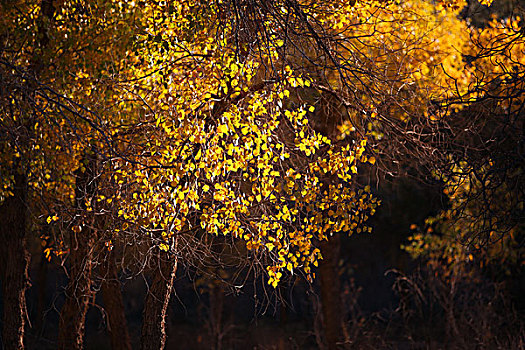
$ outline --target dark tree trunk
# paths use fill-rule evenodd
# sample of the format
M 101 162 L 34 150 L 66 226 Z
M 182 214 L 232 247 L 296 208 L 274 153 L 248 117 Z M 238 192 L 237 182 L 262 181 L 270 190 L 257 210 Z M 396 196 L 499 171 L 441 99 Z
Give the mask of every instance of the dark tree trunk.
M 70 261 L 69 282 L 66 291 L 66 299 L 60 314 L 58 343 L 59 341 L 59 349 L 83 349 L 83 344 L 85 321 L 85 317 L 93 294 L 91 290 L 92 282 L 92 251 L 94 239 L 91 236 L 95 233 L 90 229 L 85 229 L 79 233 L 71 233 Z
M 85 203 L 95 197 L 97 187 L 96 178 L 97 164 L 95 154 L 91 153 L 84 156 L 83 163 L 86 169 L 77 171 L 76 188 L 76 201 L 79 212 L 79 218 L 72 228 L 70 234 L 70 250 L 69 261 L 70 265 L 68 285 L 65 294 L 66 299 L 60 314 L 58 344 L 59 349 L 83 349 L 85 318 L 93 294 L 91 289 L 92 285 L 92 271 L 94 247 L 96 232 L 93 228 L 94 221 L 86 210 Z
M 101 288 L 103 299 L 104 307 L 107 314 L 108 322 L 107 330 L 110 337 L 113 350 L 131 350 L 131 343 L 126 321 L 124 305 L 121 289 L 121 284 L 118 278 L 118 274 L 114 254 L 110 253 L 102 263 L 99 269 L 102 280 Z
M 6 199 L 0 206 L 0 266 L 0 277 L 2 281 L 3 311 L 2 344 L 4 349 L 24 349 L 24 330 L 25 322 L 28 317 L 26 307 L 25 291 L 30 287 L 28 272 L 30 257 L 27 247 L 26 239 L 27 217 L 26 208 L 28 193 L 27 175 L 20 165 L 23 165 L 19 159 L 13 170 L 23 172 L 15 173 L 14 180 L 13 196 Z M 42 0 L 41 6 L 42 12 L 41 17 L 53 18 L 54 9 L 52 0 Z M 38 45 L 42 48 L 46 47 L 48 43 L 47 33 L 44 33 L 45 28 L 39 23 L 39 31 L 41 35 Z M 29 68 L 37 77 L 40 70 L 37 66 L 40 61 L 40 55 L 34 55 Z M 27 135 L 19 134 L 15 136 L 23 149 L 28 146 Z M 34 124 L 30 117 L 27 121 L 26 116 L 22 116 L 21 120 L 25 120 L 24 124 L 25 130 L 32 130 Z
M 342 340 L 342 322 L 341 311 L 340 282 L 338 270 L 338 265 L 340 250 L 340 237 L 335 235 L 328 241 L 323 241 L 320 246 L 323 258 L 320 262 L 319 271 L 319 277 L 321 288 L 321 303 L 323 319 L 323 328 L 326 346 L 330 350 L 337 349 L 337 343 Z
M 159 256 L 159 261 L 158 268 L 153 271 L 152 282 L 145 300 L 141 340 L 141 350 L 160 350 L 164 349 L 166 338 L 166 317 L 167 309 L 172 291 L 177 267 L 177 262 L 176 258 L 161 254 L 165 256 Z
M 30 257 L 26 247 L 26 214 L 27 180 L 24 175 L 16 174 L 13 195 L 5 200 L 0 207 L 0 255 L 3 303 L 3 318 L 2 341 L 4 349 L 24 349 L 24 328 L 27 315 L 25 293 L 29 285 L 28 268 Z

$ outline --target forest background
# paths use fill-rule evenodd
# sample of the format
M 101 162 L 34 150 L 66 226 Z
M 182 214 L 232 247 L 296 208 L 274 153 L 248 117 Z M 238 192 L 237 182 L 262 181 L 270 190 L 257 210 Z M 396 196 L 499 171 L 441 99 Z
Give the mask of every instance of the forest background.
M 43 0 L 0 2 L 0 258 L 2 348 L 7 349 L 255 348 L 266 349 L 487 348 L 524 349 L 524 176 L 525 34 L 521 1 L 421 1 L 196 0 L 135 2 Z

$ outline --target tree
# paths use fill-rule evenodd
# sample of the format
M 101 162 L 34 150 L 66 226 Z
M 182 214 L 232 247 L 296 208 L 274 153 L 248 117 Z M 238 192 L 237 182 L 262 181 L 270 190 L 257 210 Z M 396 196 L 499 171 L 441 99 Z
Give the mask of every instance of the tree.
M 128 92 L 102 84 L 94 77 L 108 74 L 102 43 L 113 30 L 121 30 L 119 19 L 99 31 L 97 26 L 107 11 L 121 13 L 119 7 L 80 6 L 64 2 L 57 10 L 50 1 L 41 6 L 28 4 L 34 11 L 42 11 L 47 17 L 42 22 L 46 46 L 41 48 L 40 76 L 33 81 L 39 88 L 36 101 L 22 112 L 38 111 L 32 125 L 40 125 L 38 136 L 24 149 L 38 148 L 37 156 L 24 156 L 23 162 L 31 164 L 30 173 L 37 175 L 31 195 L 39 193 L 47 212 L 47 222 L 58 229 L 56 253 L 69 251 L 70 281 L 62 314 L 59 341 L 61 347 L 81 348 L 85 315 L 90 298 L 96 241 L 107 239 L 103 232 L 139 233 L 145 242 L 171 253 L 186 250 L 185 231 L 229 234 L 246 242 L 248 249 L 267 253 L 260 264 L 267 267 L 270 285 L 276 286 L 284 270 L 301 269 L 311 277 L 310 267 L 321 255 L 312 240 L 326 238 L 325 232 L 351 231 L 375 204 L 368 194 L 354 189 L 351 179 L 359 162 L 366 161 L 364 139 L 351 145 L 332 145 L 332 141 L 308 126 L 307 114 L 316 109 L 302 102 L 299 95 L 294 103 L 285 102 L 290 95 L 311 82 L 282 64 L 280 74 L 261 67 L 278 58 L 278 52 L 265 53 L 266 49 L 277 50 L 281 45 L 277 39 L 263 50 L 241 59 L 233 49 L 225 49 L 235 38 L 232 28 L 225 28 L 219 45 L 212 45 L 211 34 L 219 35 L 212 23 L 222 15 L 222 6 L 199 13 L 190 3 L 180 2 L 180 8 L 153 6 L 137 10 L 142 15 L 137 20 L 135 48 L 142 47 L 161 60 L 147 62 L 141 52 L 109 63 L 116 69 L 123 62 L 135 62 L 122 76 L 131 75 Z M 121 226 L 106 228 L 97 227 L 97 217 L 112 214 L 97 202 L 108 203 L 120 203 Z M 157 295 L 149 294 L 145 314 L 151 309 L 162 321 L 171 288 L 169 284 L 159 289 L 164 301 L 155 307 Z M 116 118 L 103 119 L 113 99 L 121 100 Z M 65 68 L 71 62 L 79 62 L 78 50 L 90 55 L 90 61 Z M 10 59 L 3 64 L 15 71 L 23 69 L 23 58 L 19 67 Z M 318 176 L 338 177 L 337 183 L 322 182 Z M 56 166 L 52 171 L 44 161 L 52 157 Z M 124 44 L 121 51 L 111 44 L 112 55 L 130 48 Z M 133 121 L 127 131 L 120 116 Z M 15 8 L 8 20 L 20 21 Z M 118 158 L 109 164 L 105 156 L 112 153 Z M 102 106 L 93 97 L 93 92 L 104 98 Z M 60 55 L 54 56 L 46 47 L 58 48 Z M 177 259 L 168 257 L 173 273 Z M 73 84 L 67 77 L 68 72 L 77 75 Z M 173 244 L 180 234 L 183 248 Z M 67 233 L 71 236 L 69 245 L 61 236 Z M 156 114 L 141 115 L 142 107 Z M 145 327 L 145 344 L 152 344 Z M 192 11 L 193 17 L 183 16 L 184 11 Z M 15 137 L 15 129 L 8 129 L 8 135 Z M 162 35 L 172 36 L 174 40 L 163 40 Z M 121 129 L 111 136 L 112 126 Z M 65 158 L 76 159 L 73 163 L 64 163 Z M 24 18 L 35 26 L 34 17 Z M 190 44 L 190 34 L 199 38 Z M 46 64 L 56 70 L 42 70 Z M 163 65 L 171 65 L 169 75 Z M 185 88 L 188 83 L 193 85 L 193 91 Z M 185 69 L 196 69 L 190 76 Z M 153 285 L 164 285 L 161 279 Z M 147 204 L 144 199 L 157 199 Z M 179 96 L 170 94 L 177 89 Z M 196 170 L 194 175 L 183 174 Z M 25 47 L 30 52 L 35 47 Z
M 485 271 L 498 271 L 492 278 L 502 272 L 518 268 L 523 251 L 523 150 L 523 112 L 524 94 L 522 78 L 523 62 L 519 55 L 525 44 L 520 34 L 518 20 L 510 18 L 498 21 L 490 20 L 484 29 L 474 31 L 468 56 L 468 63 L 473 72 L 468 91 L 447 101 L 451 105 L 458 106 L 450 130 L 455 132 L 454 143 L 441 148 L 449 157 L 450 165 L 441 169 L 438 174 L 444 182 L 444 191 L 449 200 L 449 206 L 437 216 L 428 220 L 430 232 L 414 235 L 406 249 L 415 256 L 426 257 L 430 264 L 437 266 L 444 265 L 444 274 L 448 275 L 457 269 L 470 270 L 473 265 Z
M 439 146 L 445 160 L 437 169 L 436 174 L 443 182 L 444 191 L 448 199 L 448 206 L 435 217 L 429 218 L 424 228 L 418 229 L 404 249 L 425 263 L 429 282 L 419 281 L 414 284 L 420 286 L 427 284 L 430 304 L 436 302 L 446 312 L 448 334 L 457 341 L 467 342 L 463 333 L 474 333 L 489 346 L 518 347 L 520 340 L 514 336 L 523 332 L 523 324 L 518 318 L 523 307 L 518 296 L 523 294 L 521 266 L 523 258 L 524 233 L 523 228 L 523 134 L 523 60 L 520 53 L 524 48 L 520 18 L 509 18 L 486 20 L 482 29 L 471 28 L 469 44 L 464 53 L 465 69 L 472 72 L 467 88 L 445 99 L 442 106 L 452 109 L 446 128 L 448 135 Z M 484 298 L 487 308 L 468 302 Z M 472 311 L 465 309 L 463 303 L 467 302 Z
M 141 348 L 163 348 L 165 341 L 165 317 L 178 265 L 198 264 L 213 255 L 213 236 L 221 236 L 247 265 L 264 274 L 265 283 L 275 288 L 285 274 L 302 274 L 311 282 L 322 255 L 328 258 L 321 267 L 327 348 L 336 348 L 341 336 L 336 267 L 339 249 L 335 235 L 370 232 L 366 223 L 379 203 L 357 177 L 377 162 L 383 174 L 429 170 L 453 182 L 462 171 L 474 176 L 490 199 L 498 195 L 482 187 L 497 180 L 492 169 L 509 168 L 507 160 L 493 159 L 500 154 L 490 146 L 478 151 L 475 136 L 488 141 L 492 135 L 482 123 L 486 116 L 499 131 L 520 129 L 521 92 L 520 29 L 516 20 L 503 29 L 493 25 L 486 32 L 474 30 L 457 18 L 459 2 L 446 2 L 437 6 L 419 1 L 396 3 L 291 0 L 257 2 L 233 0 L 211 2 L 182 0 L 168 3 L 115 3 L 102 1 L 91 4 L 47 1 L 23 4 L 25 11 L 3 5 L 7 44 L 2 50 L 0 77 L 7 82 L 1 97 L 2 165 L 3 211 L 18 211 L 6 237 L 16 237 L 17 257 L 24 257 L 25 226 L 48 222 L 54 253 L 69 261 L 69 280 L 59 334 L 60 348 L 82 348 L 85 316 L 94 292 L 96 265 L 100 265 L 103 293 L 112 329 L 125 325 L 115 256 L 125 251 L 128 266 L 150 275 L 151 283 L 145 303 Z M 18 269 L 17 294 L 23 296 L 27 275 Z M 497 113 L 513 120 L 499 125 Z M 481 108 L 491 108 L 489 115 L 476 114 Z M 23 297 L 18 297 L 18 309 L 23 310 Z M 23 330 L 23 317 L 14 328 Z M 497 144 L 515 144 L 515 138 Z M 467 124 L 471 134 L 461 133 Z
M 4 279 L 4 295 L 15 310 L 5 309 L 4 337 L 7 347 L 21 348 L 25 316 L 24 293 L 29 280 L 26 272 L 28 260 L 24 245 L 27 229 L 41 224 L 46 219 L 51 231 L 45 235 L 56 239 L 55 251 L 59 256 L 67 251 L 62 234 L 78 238 L 83 222 L 79 218 L 89 216 L 85 190 L 91 187 L 92 179 L 86 179 L 86 173 L 82 169 L 85 165 L 82 159 L 104 158 L 109 152 L 101 151 L 106 147 L 112 147 L 109 143 L 109 123 L 100 119 L 93 92 L 109 93 L 103 84 L 88 84 L 89 73 L 102 74 L 104 69 L 115 69 L 100 59 L 105 55 L 99 48 L 108 37 L 100 34 L 102 15 L 94 16 L 92 23 L 88 20 L 95 10 L 112 12 L 112 7 L 84 7 L 79 4 L 65 3 L 55 4 L 51 1 L 17 4 L 2 4 L 3 38 L 1 54 L 2 80 L 6 82 L 2 91 L 2 117 L 0 126 L 2 131 L 2 191 L 3 209 L 15 226 L 4 231 L 6 241 L 15 240 L 12 244 L 8 244 L 4 255 L 16 270 L 6 272 L 18 277 Z M 85 239 L 71 241 L 87 248 L 82 251 L 72 249 L 71 254 L 78 256 L 72 260 L 72 277 L 70 293 L 74 292 L 79 278 L 85 280 L 87 285 L 80 288 L 89 295 L 91 275 L 77 272 L 86 271 L 82 254 L 93 251 L 94 235 L 84 235 Z M 122 20 L 103 27 L 106 34 L 117 28 L 122 32 Z M 83 333 L 79 331 L 66 334 L 69 339 L 76 335 L 75 345 L 81 347 Z M 66 324 L 77 329 L 83 329 L 83 306 L 76 324 Z M 91 54 L 89 63 L 79 61 L 80 52 Z M 69 305 L 77 305 L 78 300 L 69 298 Z M 85 305 L 89 299 L 82 295 L 80 303 Z M 107 48 L 117 55 L 117 45 Z M 102 108 L 109 113 L 109 103 Z M 9 339 L 17 337 L 17 345 Z M 104 102 L 111 102 L 107 94 Z M 11 208 L 19 208 L 15 214 Z M 51 249 L 44 252 L 49 256 Z
M 28 273 L 29 257 L 26 244 L 28 226 L 27 211 L 28 188 L 31 184 L 31 170 L 26 163 L 32 160 L 33 132 L 35 125 L 34 114 L 38 113 L 38 106 L 34 100 L 37 90 L 34 77 L 21 72 L 13 62 L 6 60 L 5 56 L 10 54 L 15 48 L 10 41 L 4 41 L 0 47 L 0 77 L 4 85 L 0 93 L 0 108 L 2 115 L 0 122 L 0 130 L 2 134 L 0 148 L 3 152 L 1 172 L 2 176 L 0 194 L 0 216 L 5 224 L 0 232 L 5 248 L 0 253 L 2 266 L 1 273 L 4 304 L 2 342 L 6 348 L 24 348 L 24 327 L 27 316 L 25 292 L 29 285 Z M 48 2 L 44 2 L 35 27 L 40 36 L 34 43 L 37 46 L 34 53 L 25 56 L 30 65 L 30 74 L 39 75 L 41 62 L 38 56 L 38 49 L 44 50 L 49 42 L 43 25 L 52 15 L 52 5 Z M 2 19 L 2 24 L 11 25 L 13 9 L 6 5 L 6 17 Z M 11 34 L 3 32 L 2 36 Z
M 245 241 L 246 247 L 258 256 L 256 261 L 268 272 L 268 284 L 276 286 L 284 271 L 295 272 L 302 271 L 308 276 L 313 276 L 310 265 L 316 265 L 321 253 L 314 243 L 338 232 L 356 230 L 376 204 L 366 191 L 357 189 L 352 179 L 360 163 L 369 160 L 365 154 L 366 139 L 351 143 L 338 143 L 317 131 L 309 124 L 316 108 L 303 102 L 300 92 L 311 84 L 308 78 L 295 74 L 291 66 L 283 65 L 278 70 L 266 69 L 265 64 L 279 61 L 281 43 L 277 40 L 268 42 L 268 46 L 239 58 L 235 49 L 235 31 L 227 26 L 218 33 L 212 24 L 219 20 L 223 8 L 206 5 L 206 9 L 181 2 L 181 8 L 158 6 L 149 8 L 145 20 L 150 23 L 141 48 L 152 60 L 149 65 L 137 67 L 138 83 L 134 83 L 135 94 L 142 97 L 154 113 L 143 123 L 149 126 L 142 129 L 144 145 L 134 146 L 134 153 L 140 155 L 137 162 L 119 161 L 116 170 L 120 187 L 114 200 L 121 202 L 120 218 L 125 222 L 120 235 L 133 235 L 133 241 L 152 240 L 158 248 L 177 255 L 186 251 L 194 257 L 200 250 L 192 247 L 202 234 L 221 234 Z

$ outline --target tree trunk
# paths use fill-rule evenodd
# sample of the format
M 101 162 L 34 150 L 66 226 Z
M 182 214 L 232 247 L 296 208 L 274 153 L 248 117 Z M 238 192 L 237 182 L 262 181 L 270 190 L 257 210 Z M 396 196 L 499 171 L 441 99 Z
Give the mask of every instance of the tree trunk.
M 86 229 L 79 234 L 75 233 L 71 233 L 70 263 L 69 282 L 66 291 L 66 299 L 60 314 L 58 343 L 59 341 L 59 349 L 77 349 L 79 350 L 83 348 L 83 342 L 85 322 L 85 317 L 93 294 L 91 290 L 92 282 L 92 249 L 93 245 L 92 230 Z
M 96 156 L 92 153 L 87 153 L 84 158 L 83 163 L 86 168 L 77 170 L 76 195 L 76 204 L 79 211 L 79 218 L 70 231 L 70 253 L 69 258 L 70 262 L 69 281 L 66 291 L 66 299 L 61 311 L 59 324 L 58 349 L 83 349 L 83 343 L 85 323 L 85 317 L 93 294 L 91 289 L 92 285 L 92 275 L 93 255 L 96 231 L 93 229 L 94 221 L 86 210 L 85 202 L 93 199 L 96 193 Z
M 25 166 L 31 162 L 23 157 L 16 159 L 14 168 L 14 181 L 13 196 L 7 198 L 0 206 L 0 276 L 2 283 L 3 309 L 2 324 L 2 341 L 3 349 L 24 349 L 24 332 L 25 322 L 28 318 L 25 294 L 30 285 L 28 273 L 30 258 L 26 243 L 27 213 L 26 207 L 28 196 L 28 181 Z M 24 132 L 30 133 L 34 126 L 31 109 L 35 107 L 30 104 L 28 117 L 23 110 L 19 118 L 22 128 L 16 130 L 9 138 L 17 139 L 17 151 L 23 154 L 27 147 L 31 144 L 30 139 Z M 41 8 L 43 17 L 52 18 L 54 11 L 52 0 L 42 0 Z M 42 32 L 46 29 L 39 23 L 39 33 L 43 34 L 37 44 L 42 48 L 46 47 L 48 43 L 47 33 Z M 41 55 L 35 54 L 31 60 L 30 70 L 37 76 L 40 70 L 36 68 L 36 63 L 40 62 Z M 31 82 L 27 84 L 28 91 L 32 90 Z M 13 144 L 6 146 L 14 152 Z M 21 92 L 13 92 L 17 95 Z
M 121 289 L 121 285 L 118 276 L 114 253 L 110 253 L 102 263 L 99 269 L 102 280 L 101 288 L 103 299 L 104 307 L 107 314 L 108 324 L 107 330 L 110 337 L 113 350 L 131 350 L 131 343 L 126 321 L 124 305 Z
M 24 349 L 24 328 L 27 315 L 25 293 L 29 285 L 28 267 L 30 259 L 26 246 L 26 215 L 27 181 L 25 175 L 16 174 L 13 195 L 5 200 L 0 207 L 0 241 L 0 252 L 3 304 L 3 316 L 2 343 L 4 349 Z
M 342 321 L 341 313 L 340 282 L 338 271 L 338 265 L 340 250 L 340 237 L 335 235 L 328 241 L 322 241 L 320 247 L 323 258 L 320 262 L 319 271 L 319 277 L 321 288 L 321 303 L 323 319 L 323 326 L 326 348 L 330 350 L 337 349 L 337 343 L 341 341 L 342 337 L 342 329 L 341 325 Z
M 166 332 L 165 328 L 167 308 L 173 288 L 174 280 L 177 268 L 177 259 L 163 254 L 159 254 L 159 261 L 158 268 L 153 271 L 153 279 L 146 298 L 144 308 L 141 341 L 141 350 L 160 350 L 164 349 L 166 338 Z

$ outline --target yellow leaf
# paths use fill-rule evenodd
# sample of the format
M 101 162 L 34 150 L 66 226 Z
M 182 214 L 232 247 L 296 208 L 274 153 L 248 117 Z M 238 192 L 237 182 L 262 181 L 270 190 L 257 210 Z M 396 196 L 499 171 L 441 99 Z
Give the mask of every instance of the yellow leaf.
M 219 134 L 223 134 L 228 132 L 228 126 L 226 124 L 222 124 L 217 127 L 217 131 Z

